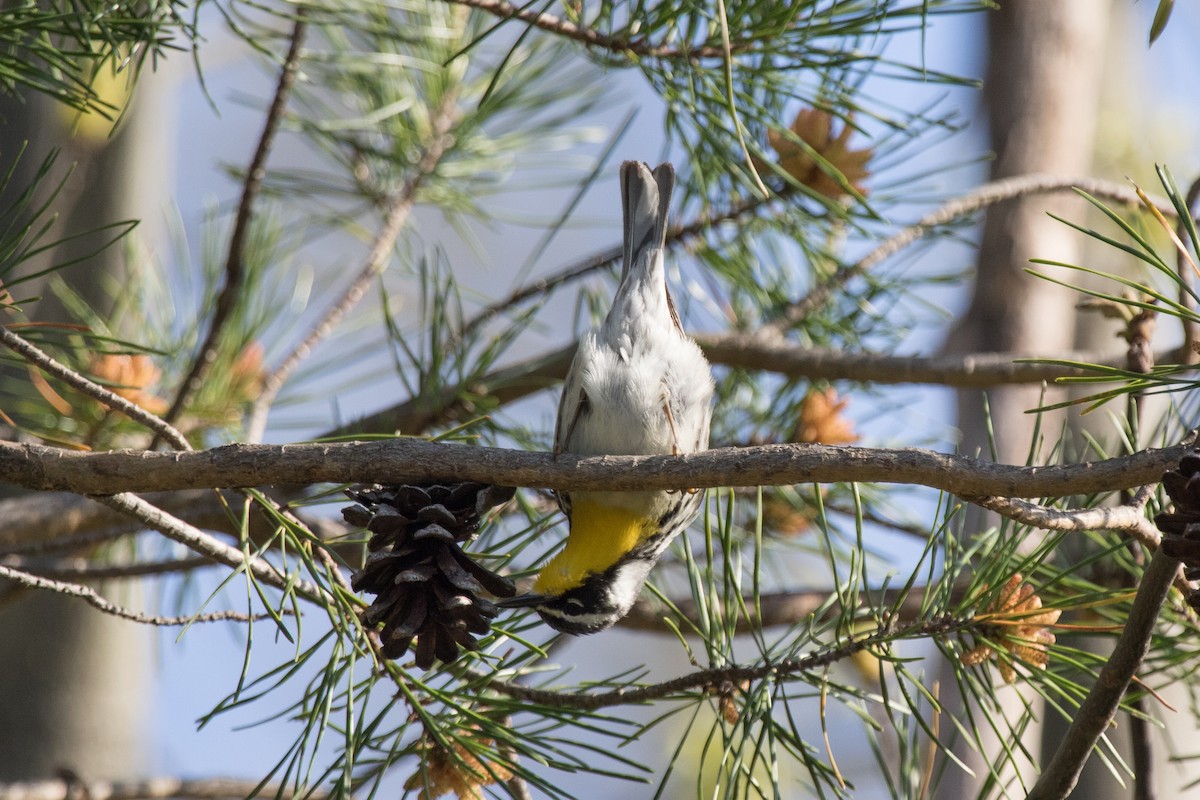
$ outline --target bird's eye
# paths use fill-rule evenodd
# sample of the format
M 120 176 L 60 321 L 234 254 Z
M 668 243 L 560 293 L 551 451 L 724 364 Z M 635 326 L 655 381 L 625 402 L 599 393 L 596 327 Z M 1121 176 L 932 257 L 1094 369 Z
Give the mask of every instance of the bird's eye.
M 584 607 L 584 603 L 580 600 L 576 598 L 566 598 L 566 605 L 576 610 L 582 610 Z

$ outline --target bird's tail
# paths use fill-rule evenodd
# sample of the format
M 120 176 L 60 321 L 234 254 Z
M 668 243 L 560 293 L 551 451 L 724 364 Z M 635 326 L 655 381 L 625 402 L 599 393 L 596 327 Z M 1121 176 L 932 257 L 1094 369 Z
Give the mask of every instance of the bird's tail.
M 668 211 L 675 179 L 674 169 L 670 163 L 662 163 L 652 171 L 644 162 L 627 161 L 622 164 L 620 172 L 624 220 L 624 257 L 623 276 L 649 251 L 662 248 L 665 243 Z

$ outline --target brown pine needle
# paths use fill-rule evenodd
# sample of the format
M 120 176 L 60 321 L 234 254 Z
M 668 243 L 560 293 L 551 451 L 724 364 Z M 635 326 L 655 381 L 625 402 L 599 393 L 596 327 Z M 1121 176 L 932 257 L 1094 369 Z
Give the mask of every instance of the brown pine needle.
M 1179 237 L 1174 228 L 1167 220 L 1163 214 L 1140 187 L 1134 185 L 1134 189 L 1143 205 L 1155 218 L 1167 233 L 1175 247 L 1191 267 L 1194 273 L 1200 278 L 1200 269 L 1189 252 L 1187 247 Z

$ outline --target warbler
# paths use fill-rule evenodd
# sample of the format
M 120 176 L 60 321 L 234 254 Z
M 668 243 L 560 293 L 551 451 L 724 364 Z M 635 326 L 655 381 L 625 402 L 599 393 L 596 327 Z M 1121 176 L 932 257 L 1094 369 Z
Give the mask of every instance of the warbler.
M 629 161 L 620 167 L 623 214 L 624 258 L 621 279 L 612 306 L 601 326 L 582 337 L 565 382 L 556 423 L 555 452 L 582 455 L 621 454 L 683 454 L 708 449 L 713 383 L 710 367 L 698 346 L 684 332 L 667 287 L 664 256 L 668 211 L 676 174 L 667 162 L 651 170 L 645 163 Z M 570 532 L 563 549 L 546 564 L 535 580 L 532 593 L 499 602 L 506 607 L 534 607 L 549 626 L 574 635 L 604 631 L 630 611 L 650 572 L 668 545 L 696 517 L 704 494 L 693 490 L 631 492 L 583 491 L 558 493 L 558 503 L 569 520 Z

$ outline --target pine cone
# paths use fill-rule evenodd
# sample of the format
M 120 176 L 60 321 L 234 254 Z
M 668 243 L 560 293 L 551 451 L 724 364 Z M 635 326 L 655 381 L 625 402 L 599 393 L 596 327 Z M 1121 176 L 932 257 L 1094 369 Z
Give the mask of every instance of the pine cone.
M 1185 569 L 1185 577 L 1189 580 L 1200 580 L 1200 450 L 1195 450 L 1181 457 L 1179 467 L 1163 474 L 1162 486 L 1174 504 L 1174 512 L 1156 514 L 1155 524 L 1163 533 L 1161 545 L 1164 553 L 1183 562 Z M 1200 594 L 1193 592 L 1188 601 L 1193 608 L 1200 610 Z
M 368 628 L 382 624 L 383 654 L 390 659 L 403 656 L 415 640 L 414 659 L 419 668 L 428 669 L 437 658 L 446 664 L 456 659 L 460 648 L 478 649 L 474 635 L 487 634 L 498 610 L 493 603 L 478 596 L 485 591 L 501 598 L 515 595 L 514 583 L 474 562 L 459 546 L 473 537 L 484 514 L 490 509 L 512 498 L 516 489 L 473 483 L 444 485 L 409 485 L 358 487 L 345 493 L 359 504 L 342 509 L 345 521 L 371 531 L 366 564 L 352 576 L 352 588 L 377 595 L 375 601 L 361 615 Z

